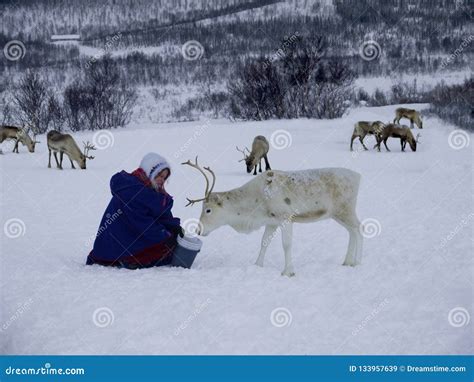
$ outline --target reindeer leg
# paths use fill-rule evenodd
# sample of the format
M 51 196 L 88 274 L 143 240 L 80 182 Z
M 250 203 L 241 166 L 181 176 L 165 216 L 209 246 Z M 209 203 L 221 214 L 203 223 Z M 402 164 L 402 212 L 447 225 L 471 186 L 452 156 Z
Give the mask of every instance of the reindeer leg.
M 401 144 L 401 151 L 405 151 L 406 142 L 407 141 L 402 139 L 400 140 Z
M 262 171 L 262 165 L 261 164 L 262 158 L 260 158 L 259 163 L 259 170 L 260 174 Z
M 58 169 L 62 169 L 57 157 L 57 152 L 55 151 L 53 151 L 53 153 L 57 166 Z
M 48 148 L 49 153 L 48 168 L 51 168 L 51 149 Z
M 264 233 L 262 237 L 260 250 L 259 255 L 255 263 L 258 266 L 263 267 L 264 263 L 264 259 L 266 251 L 270 243 L 273 238 L 274 232 L 277 230 L 278 226 L 276 225 L 266 225 Z
M 414 120 L 410 119 L 410 128 L 413 129 L 414 127 L 413 121 Z
M 268 160 L 267 155 L 264 155 L 265 165 L 265 171 L 270 170 L 271 170 L 271 168 Z
M 255 165 L 253 175 L 257 175 L 257 165 Z
M 376 147 L 379 153 L 381 151 L 380 146 L 381 140 L 382 142 L 382 138 L 376 136 L 376 142 L 377 142 L 374 146 L 373 148 L 375 149 Z
M 18 147 L 19 145 L 19 141 L 18 138 L 15 142 L 14 149 L 13 147 L 13 152 L 19 153 Z
M 282 226 L 282 242 L 285 255 L 285 267 L 281 274 L 290 277 L 295 276 L 295 274 L 292 262 L 291 254 L 292 238 L 293 226 L 292 222 Z
M 60 158 L 60 163 L 59 161 L 60 169 L 63 169 L 62 165 L 63 157 L 64 153 L 61 151 L 59 152 Z
M 363 136 L 359 136 L 359 139 L 364 149 L 365 150 L 367 151 L 368 150 L 363 141 L 364 137 L 365 139 L 365 133 Z
M 343 265 L 348 266 L 354 266 L 361 263 L 360 262 L 362 254 L 363 238 L 361 233 L 359 229 L 360 223 L 354 212 L 349 216 L 338 216 L 333 218 L 348 231 L 349 235 L 349 242 L 347 251 L 345 259 Z
M 350 147 L 350 151 L 353 151 L 353 142 L 356 137 L 357 137 L 356 135 L 352 135 L 351 140 Z
M 386 148 L 386 150 L 390 152 L 390 150 L 387 145 L 387 142 L 388 138 L 387 138 L 383 140 L 383 142 Z
M 72 169 L 76 169 L 75 168 L 72 158 L 71 160 L 71 157 L 68 156 L 71 164 Z

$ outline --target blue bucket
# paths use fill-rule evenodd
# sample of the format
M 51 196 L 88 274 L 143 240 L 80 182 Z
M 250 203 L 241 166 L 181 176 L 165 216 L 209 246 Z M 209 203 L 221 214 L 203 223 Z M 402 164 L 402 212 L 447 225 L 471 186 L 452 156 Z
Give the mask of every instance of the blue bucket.
M 177 239 L 177 245 L 172 255 L 171 266 L 178 266 L 186 268 L 191 268 L 194 261 L 202 246 L 202 241 L 197 237 L 190 236 L 186 236 L 182 237 L 178 236 Z

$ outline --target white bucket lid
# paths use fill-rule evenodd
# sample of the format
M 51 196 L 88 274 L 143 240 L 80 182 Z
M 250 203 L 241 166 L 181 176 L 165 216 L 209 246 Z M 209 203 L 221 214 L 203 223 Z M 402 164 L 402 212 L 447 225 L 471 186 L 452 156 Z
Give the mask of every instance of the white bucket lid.
M 177 242 L 180 246 L 190 250 L 196 251 L 200 250 L 202 246 L 202 242 L 198 237 L 194 236 L 186 236 L 182 237 L 178 236 L 177 238 Z

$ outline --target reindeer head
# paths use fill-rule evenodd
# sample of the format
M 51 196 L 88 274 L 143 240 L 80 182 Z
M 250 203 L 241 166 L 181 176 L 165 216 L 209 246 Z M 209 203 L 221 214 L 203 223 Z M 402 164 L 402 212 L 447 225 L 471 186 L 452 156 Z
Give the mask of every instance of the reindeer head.
M 187 206 L 191 205 L 197 202 L 203 201 L 203 205 L 199 224 L 196 233 L 203 236 L 207 236 L 212 231 L 224 224 L 224 218 L 225 212 L 223 206 L 223 197 L 218 193 L 212 193 L 216 179 L 214 172 L 208 167 L 201 168 L 198 164 L 198 156 L 193 164 L 189 159 L 187 162 L 183 162 L 182 165 L 188 165 L 196 169 L 205 177 L 206 183 L 206 187 L 204 197 L 199 199 L 191 199 L 187 198 L 188 202 Z M 212 175 L 212 183 L 209 188 L 210 183 L 204 169 Z
M 36 141 L 36 135 L 33 135 L 33 139 L 31 139 L 24 127 L 19 130 L 17 134 L 17 138 L 22 144 L 27 146 L 29 152 L 32 153 L 35 151 L 35 147 L 36 143 L 39 143 L 39 141 Z
M 255 157 L 246 146 L 244 150 L 239 149 L 237 145 L 236 147 L 237 151 L 241 152 L 244 156 L 243 159 L 239 160 L 239 162 L 244 161 L 245 161 L 246 166 L 247 170 L 247 173 L 251 173 L 257 163 L 254 162 L 256 162 Z
M 421 129 L 423 128 L 423 122 L 421 116 L 418 112 L 416 112 L 414 120 L 418 127 Z
M 95 146 L 89 143 L 91 142 L 87 141 L 87 142 L 83 142 L 84 147 L 84 151 L 81 155 L 79 162 L 79 165 L 81 169 L 86 169 L 86 160 L 89 159 L 91 160 L 95 158 L 93 156 L 89 156 L 89 151 L 92 150 L 96 150 Z
M 416 139 L 414 138 L 412 132 L 411 134 L 411 130 L 407 130 L 407 140 L 409 144 L 412 151 L 416 152 L 417 147 L 417 143 L 419 142 L 420 133 L 419 135 L 418 133 Z

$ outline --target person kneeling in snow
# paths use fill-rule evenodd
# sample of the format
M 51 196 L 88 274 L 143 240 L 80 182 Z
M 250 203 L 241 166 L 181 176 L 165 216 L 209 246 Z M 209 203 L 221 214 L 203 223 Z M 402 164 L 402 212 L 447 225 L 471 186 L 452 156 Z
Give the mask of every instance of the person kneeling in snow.
M 170 264 L 173 250 L 176 246 L 176 239 L 178 235 L 183 236 L 184 232 L 180 225 L 180 219 L 172 216 L 173 198 L 165 191 L 164 183 L 171 174 L 170 165 L 163 157 L 155 153 L 148 153 L 142 160 L 139 168 L 131 173 L 122 171 L 112 176 L 110 183 L 112 198 L 102 218 L 92 251 L 88 255 L 86 265 L 98 264 L 108 266 L 115 266 L 133 269 L 164 265 Z

